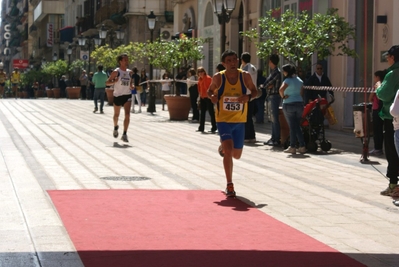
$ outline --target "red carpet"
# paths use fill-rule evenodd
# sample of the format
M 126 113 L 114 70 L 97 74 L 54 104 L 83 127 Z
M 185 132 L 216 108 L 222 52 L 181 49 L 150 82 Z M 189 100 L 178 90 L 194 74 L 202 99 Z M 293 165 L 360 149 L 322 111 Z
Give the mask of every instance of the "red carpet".
M 280 222 L 237 199 L 226 199 L 220 191 L 151 190 L 78 190 L 74 191 L 48 191 L 83 262 L 86 267 L 140 266 L 199 266 L 203 267 L 222 266 L 288 266 L 332 266 L 342 266 L 359 267 L 364 265 L 312 238 Z

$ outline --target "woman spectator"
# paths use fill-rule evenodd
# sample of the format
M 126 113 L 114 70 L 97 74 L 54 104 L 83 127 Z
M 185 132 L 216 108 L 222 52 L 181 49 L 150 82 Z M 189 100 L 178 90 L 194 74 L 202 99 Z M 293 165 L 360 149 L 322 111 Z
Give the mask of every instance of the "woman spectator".
M 171 83 L 168 73 L 165 72 L 162 77 L 162 80 L 166 80 L 168 81 L 161 82 L 162 86 L 161 91 L 162 89 L 162 110 L 166 110 L 164 109 L 165 103 L 165 99 L 164 97 L 165 95 L 170 93 L 170 89 Z
M 203 67 L 198 67 L 197 72 L 199 77 L 198 82 L 198 88 L 200 99 L 200 125 L 197 131 L 198 132 L 204 132 L 205 124 L 206 110 L 209 114 L 211 119 L 211 128 L 210 132 L 212 133 L 216 133 L 217 129 L 217 127 L 215 117 L 214 106 L 212 102 L 208 97 L 207 91 L 212 81 L 212 78 L 208 75 Z
M 283 152 L 289 153 L 296 154 L 296 144 L 298 140 L 299 146 L 298 152 L 302 153 L 306 153 L 306 149 L 303 135 L 301 127 L 301 120 L 304 108 L 303 101 L 303 81 L 296 75 L 296 71 L 295 67 L 289 64 L 283 65 L 283 74 L 285 78 L 279 90 L 279 94 L 283 100 L 283 104 L 282 106 L 284 115 L 287 121 L 290 131 L 290 146 Z

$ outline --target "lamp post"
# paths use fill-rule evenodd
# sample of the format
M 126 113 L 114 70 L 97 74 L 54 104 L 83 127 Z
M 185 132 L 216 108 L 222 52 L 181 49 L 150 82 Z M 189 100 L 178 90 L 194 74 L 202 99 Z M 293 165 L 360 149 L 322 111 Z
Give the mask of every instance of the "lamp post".
M 153 114 L 153 112 L 156 112 L 155 101 L 155 97 L 156 97 L 155 93 L 155 89 L 153 85 L 153 83 L 149 83 L 149 101 L 147 111 Z M 147 17 L 148 27 L 150 31 L 150 42 L 153 43 L 153 34 L 156 24 L 156 16 L 152 10 L 151 10 L 150 14 Z M 154 79 L 153 78 L 153 66 L 150 62 L 150 71 L 149 69 L 150 75 L 150 80 Z
M 114 44 L 112 36 L 115 36 L 116 34 L 116 39 L 119 41 L 123 40 L 125 36 L 125 34 L 124 29 L 123 31 L 120 25 L 117 30 L 111 31 L 110 34 L 112 34 L 110 39 L 111 43 L 111 48 L 113 48 Z M 108 31 L 105 26 L 104 23 L 99 30 L 99 35 L 100 41 L 101 43 L 102 39 L 106 39 Z M 115 34 L 115 35 L 113 34 L 114 32 Z
M 220 53 L 222 53 L 225 51 L 226 37 L 226 23 L 230 22 L 231 14 L 234 10 L 236 6 L 236 0 L 212 0 L 213 5 L 214 9 L 214 13 L 218 16 L 218 21 L 221 26 L 220 41 Z

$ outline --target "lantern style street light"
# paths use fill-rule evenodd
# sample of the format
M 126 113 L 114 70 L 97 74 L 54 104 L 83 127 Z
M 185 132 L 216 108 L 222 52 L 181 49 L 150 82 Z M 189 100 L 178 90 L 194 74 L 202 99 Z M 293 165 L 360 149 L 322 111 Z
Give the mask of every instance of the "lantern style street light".
M 148 84 L 149 88 L 149 101 L 147 111 L 151 113 L 156 112 L 155 103 L 155 89 L 152 82 Z M 156 25 L 156 21 L 157 17 L 151 9 L 149 16 L 148 14 L 147 19 L 148 27 L 150 31 L 150 42 L 153 43 L 153 33 Z M 150 80 L 154 79 L 153 78 L 153 66 L 150 62 L 150 71 L 149 69 L 150 76 Z
M 234 10 L 236 6 L 236 0 L 212 0 L 213 5 L 214 9 L 214 13 L 217 15 L 219 24 L 221 25 L 220 42 L 220 53 L 222 53 L 225 51 L 226 37 L 226 23 L 230 22 L 231 14 Z

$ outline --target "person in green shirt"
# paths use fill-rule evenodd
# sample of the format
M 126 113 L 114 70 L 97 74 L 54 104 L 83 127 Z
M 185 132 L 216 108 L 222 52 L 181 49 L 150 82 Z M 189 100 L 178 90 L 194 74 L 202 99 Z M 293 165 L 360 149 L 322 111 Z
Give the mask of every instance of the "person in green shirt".
M 94 84 L 95 89 L 93 98 L 95 107 L 93 113 L 96 113 L 98 110 L 98 99 L 100 99 L 100 113 L 102 114 L 105 112 L 103 111 L 104 103 L 105 91 L 106 83 L 108 76 L 104 70 L 103 72 L 103 65 L 99 65 L 98 67 L 98 71 L 94 73 L 92 80 Z
M 399 158 L 395 148 L 394 139 L 393 118 L 389 110 L 395 98 L 396 93 L 399 87 L 399 45 L 392 46 L 384 55 L 390 67 L 388 68 L 385 76 L 380 86 L 376 90 L 376 94 L 383 104 L 382 108 L 379 113 L 380 118 L 384 121 L 384 145 L 385 155 L 388 163 L 386 176 L 389 178 L 389 185 L 385 190 L 381 191 L 381 195 L 390 196 L 399 192 L 398 181 Z

